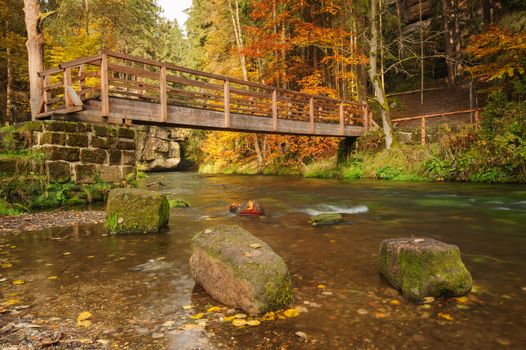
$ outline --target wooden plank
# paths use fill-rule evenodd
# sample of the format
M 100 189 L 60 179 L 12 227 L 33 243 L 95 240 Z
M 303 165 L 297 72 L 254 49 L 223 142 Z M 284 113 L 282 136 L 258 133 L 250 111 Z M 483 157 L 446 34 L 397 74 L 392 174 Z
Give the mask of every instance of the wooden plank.
M 342 103 L 340 103 L 339 114 L 339 118 L 340 130 L 339 128 L 340 133 L 344 134 L 344 125 L 345 121 L 344 116 L 344 104 Z
M 315 128 L 314 125 L 314 112 L 315 114 L 314 107 L 314 98 L 311 97 L 309 100 L 309 125 L 310 133 L 314 133 Z
M 77 106 L 82 106 L 83 104 L 79 96 L 76 92 L 72 86 L 68 86 L 66 90 L 66 94 L 68 97 L 70 104 L 68 107 L 74 106 L 79 107 Z
M 161 114 L 161 121 L 166 123 L 168 110 L 167 89 L 167 79 L 166 66 L 162 66 L 160 72 L 160 92 Z
M 230 84 L 229 80 L 225 80 L 224 85 L 224 120 L 225 128 L 229 128 L 231 120 L 230 115 Z
M 59 68 L 54 68 L 46 70 L 38 73 L 39 76 L 42 77 L 49 75 L 52 75 L 57 74 L 62 72 L 63 71 Z
M 103 55 L 100 54 L 98 55 L 87 57 L 82 57 L 75 60 L 64 63 L 61 63 L 58 65 L 60 69 L 63 69 L 70 68 L 97 61 L 99 61 L 102 59 Z
M 43 99 L 42 99 L 44 106 L 44 112 L 48 112 L 48 102 L 51 98 L 51 92 L 46 89 L 50 84 L 50 77 L 49 75 L 45 75 L 43 78 L 43 90 L 44 88 Z
M 86 81 L 85 80 L 85 64 L 83 64 L 79 66 L 78 76 L 77 77 L 79 80 L 79 88 L 80 90 L 84 90 Z
M 480 109 L 470 109 L 468 110 L 464 110 L 449 112 L 439 113 L 426 115 L 422 115 L 413 117 L 400 118 L 394 119 L 391 121 L 394 123 L 402 122 L 405 121 L 418 120 L 422 118 L 429 118 L 444 117 L 456 115 L 461 114 L 466 114 L 478 111 L 480 111 Z
M 426 119 L 427 118 L 423 117 L 421 119 L 421 144 L 424 145 L 426 144 Z
M 160 79 L 159 78 L 159 74 L 154 72 L 148 71 L 147 70 L 123 66 L 112 63 L 107 63 L 107 66 L 110 71 L 113 72 L 123 73 L 137 76 L 149 78 L 156 80 Z
M 109 80 L 108 69 L 108 59 L 107 55 L 102 54 L 102 59 L 100 71 L 101 81 L 100 80 L 101 94 L 101 102 L 102 100 L 101 109 L 101 114 L 104 118 L 104 116 L 109 116 L 110 112 L 109 93 L 109 85 L 108 78 Z

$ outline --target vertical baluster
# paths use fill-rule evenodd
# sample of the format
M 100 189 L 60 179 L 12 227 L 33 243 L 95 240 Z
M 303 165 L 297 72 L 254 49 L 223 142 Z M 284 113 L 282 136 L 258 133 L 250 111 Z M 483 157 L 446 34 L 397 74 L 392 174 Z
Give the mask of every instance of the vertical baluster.
M 63 84 L 64 94 L 65 108 L 67 109 L 72 106 L 72 103 L 68 90 L 72 85 L 71 70 L 71 68 L 65 68 L 63 74 Z
M 167 73 L 166 66 L 162 66 L 160 70 L 160 92 L 161 114 L 161 122 L 166 122 L 167 120 L 168 109 L 167 92 Z
M 313 134 L 315 130 L 314 119 L 314 98 L 312 97 L 310 97 L 309 102 L 309 109 L 310 123 L 309 121 L 310 127 L 310 133 L 312 133 Z
M 339 106 L 339 133 L 342 135 L 344 135 L 344 130 L 345 132 L 344 125 L 344 105 L 342 101 Z
M 109 116 L 110 111 L 109 96 L 109 83 L 108 60 L 108 56 L 103 53 L 102 58 L 100 75 L 101 101 L 102 105 L 101 110 L 101 116 Z
M 230 113 L 230 82 L 227 80 L 225 80 L 224 85 L 224 112 L 225 124 L 225 128 L 229 128 L 231 124 Z
M 424 145 L 426 144 L 426 122 L 425 117 L 422 117 L 421 120 L 421 144 Z
M 275 88 L 272 92 L 272 121 L 273 131 L 277 131 L 277 119 L 278 115 L 277 106 L 277 91 Z

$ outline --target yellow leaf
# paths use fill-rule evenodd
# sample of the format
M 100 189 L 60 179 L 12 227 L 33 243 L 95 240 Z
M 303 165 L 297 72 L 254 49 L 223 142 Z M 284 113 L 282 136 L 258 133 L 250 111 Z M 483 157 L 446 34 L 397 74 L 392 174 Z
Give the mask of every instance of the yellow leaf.
M 217 312 L 221 310 L 221 308 L 217 306 L 212 306 L 214 307 L 210 307 L 207 311 L 207 312 L 212 313 Z
M 375 312 L 374 315 L 375 318 L 380 319 L 386 318 L 388 316 L 384 313 L 380 312 Z
M 235 316 L 233 315 L 231 316 L 226 316 L 222 319 L 226 322 L 229 322 L 233 320 L 234 318 L 235 320 Z
M 326 286 L 322 284 L 320 284 L 316 287 L 322 289 L 326 288 Z
M 283 315 L 287 317 L 287 318 L 291 318 L 296 317 L 300 314 L 299 313 L 296 309 L 288 309 L 283 312 Z
M 92 313 L 88 311 L 84 311 L 79 314 L 77 318 L 77 326 L 87 327 L 91 325 L 91 321 L 89 320 L 92 316 Z
M 439 312 L 437 315 L 442 318 L 447 320 L 452 321 L 454 318 L 450 315 L 446 313 Z
M 206 314 L 202 313 L 197 313 L 199 314 L 196 314 L 192 316 L 189 316 L 193 319 L 200 319 Z
M 50 276 L 46 278 L 49 280 L 53 280 L 58 279 L 58 276 Z
M 242 313 L 241 313 L 234 315 L 234 318 L 238 319 L 242 319 L 247 317 L 247 315 Z
M 232 320 L 232 325 L 236 327 L 241 327 L 246 325 L 248 323 L 243 319 L 236 319 Z
M 465 296 L 461 297 L 455 298 L 456 301 L 462 304 L 467 304 L 469 301 L 470 300 L 466 297 Z
M 394 299 L 389 302 L 391 305 L 399 305 L 401 304 L 399 300 Z
M 93 255 L 88 256 L 86 258 L 88 259 L 92 259 L 96 257 Z
M 187 310 L 192 308 L 195 306 L 191 305 L 186 305 L 182 307 L 184 308 L 183 309 Z
M 13 265 L 10 263 L 4 263 L 0 265 L 0 267 L 5 269 L 7 268 L 11 268 Z
M 274 312 L 270 311 L 268 312 L 262 316 L 262 319 L 266 321 L 274 320 L 275 318 L 276 317 Z
M 258 320 L 250 320 L 246 322 L 247 325 L 252 326 L 256 326 L 260 325 L 260 321 Z
M 13 298 L 15 299 L 10 299 L 6 300 L 3 304 L 6 306 L 10 306 L 19 304 L 21 300 Z
M 13 280 L 12 283 L 14 285 L 20 285 L 25 283 L 25 281 L 20 279 L 16 279 L 18 280 Z

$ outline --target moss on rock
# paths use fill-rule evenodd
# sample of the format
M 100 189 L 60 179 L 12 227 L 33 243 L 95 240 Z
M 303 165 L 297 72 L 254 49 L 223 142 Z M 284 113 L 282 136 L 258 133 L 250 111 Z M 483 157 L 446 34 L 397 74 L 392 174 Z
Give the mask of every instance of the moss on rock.
M 309 223 L 313 226 L 329 225 L 338 223 L 344 220 L 341 214 L 337 213 L 325 213 L 323 214 L 319 214 L 311 217 Z
M 239 226 L 229 225 L 220 225 L 196 234 L 192 240 L 193 255 L 190 259 L 190 265 L 194 279 L 215 299 L 227 305 L 238 307 L 252 315 L 260 314 L 268 311 L 281 309 L 290 304 L 293 300 L 290 274 L 286 265 L 282 258 L 274 252 L 270 246 Z
M 462 262 L 459 248 L 430 238 L 402 238 L 383 240 L 380 246 L 380 271 L 395 288 L 399 289 L 409 301 L 420 302 L 429 297 L 437 298 L 462 296 L 468 293 L 472 286 L 472 277 Z
M 112 234 L 125 233 L 151 233 L 158 232 L 162 227 L 167 225 L 169 218 L 169 205 L 165 195 L 156 192 L 139 189 L 124 188 L 111 190 L 109 194 L 106 215 L 107 213 L 107 227 Z M 108 224 L 117 216 L 117 224 L 112 227 Z

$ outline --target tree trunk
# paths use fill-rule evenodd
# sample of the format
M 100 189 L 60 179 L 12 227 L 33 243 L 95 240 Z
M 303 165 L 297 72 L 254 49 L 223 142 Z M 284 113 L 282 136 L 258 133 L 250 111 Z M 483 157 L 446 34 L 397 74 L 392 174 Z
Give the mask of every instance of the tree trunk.
M 6 108 L 5 112 L 6 120 L 6 125 L 13 124 L 15 123 L 14 118 L 13 109 L 14 103 L 13 99 L 14 95 L 14 79 L 12 66 L 11 59 L 11 49 L 7 47 L 6 52 Z
M 451 0 L 441 0 L 442 10 L 443 28 L 444 34 L 445 48 L 447 71 L 448 72 L 447 77 L 448 84 L 452 87 L 455 83 L 455 77 L 456 79 L 455 70 L 456 64 L 454 56 L 455 56 L 455 42 L 454 27 L 453 23 L 451 23 L 454 18 L 452 18 L 451 3 L 450 5 Z
M 240 25 L 239 8 L 239 4 L 238 0 L 235 0 L 235 10 L 232 5 L 232 0 L 229 0 L 229 7 L 233 24 L 236 43 L 239 51 L 241 67 L 244 81 L 248 81 L 248 73 L 246 63 L 246 58 L 242 51 L 244 47 L 244 44 L 242 34 L 242 30 Z
M 40 7 L 40 3 L 39 0 L 24 0 L 25 24 L 26 24 L 27 38 L 26 44 L 28 55 L 28 69 L 30 85 L 30 100 L 31 112 L 33 117 L 40 112 L 41 97 L 42 89 L 42 82 L 38 75 L 39 71 L 43 71 L 43 36 L 41 32 Z
M 257 168 L 258 173 L 262 173 L 264 165 L 264 160 L 261 149 L 259 139 L 258 134 L 254 134 L 254 146 L 257 158 L 257 164 L 258 170 Z
M 377 22 L 377 0 L 373 0 L 371 3 L 371 36 L 369 44 L 369 77 L 373 87 L 376 98 L 381 108 L 382 125 L 385 136 L 386 149 L 390 149 L 393 142 L 392 127 L 389 108 L 384 86 L 381 78 L 378 74 L 377 59 L 379 49 L 378 46 L 378 35 L 379 37 Z

